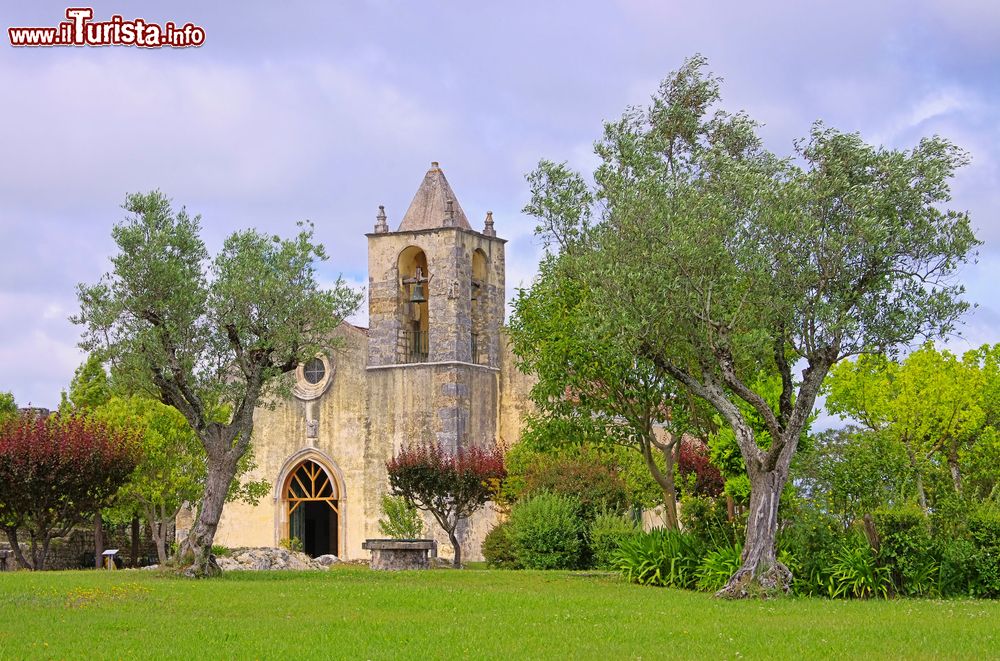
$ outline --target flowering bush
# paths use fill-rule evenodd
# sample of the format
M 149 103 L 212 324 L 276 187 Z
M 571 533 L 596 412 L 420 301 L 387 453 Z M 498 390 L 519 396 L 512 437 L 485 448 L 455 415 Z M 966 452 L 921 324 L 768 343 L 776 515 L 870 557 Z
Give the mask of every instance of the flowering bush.
M 711 463 L 707 446 L 700 441 L 692 441 L 688 439 L 684 439 L 679 448 L 677 470 L 682 479 L 686 495 L 706 496 L 717 497 L 722 494 L 725 483 L 724 479 L 718 468 Z
M 454 549 L 454 565 L 461 566 L 461 548 L 455 532 L 459 522 L 481 508 L 498 493 L 506 474 L 502 452 L 495 448 L 489 449 L 474 446 L 459 449 L 453 453 L 436 444 L 413 445 L 405 448 L 386 463 L 390 486 L 394 495 L 402 496 L 417 508 L 431 513 L 448 535 Z
M 136 467 L 139 458 L 137 438 L 132 431 L 111 428 L 83 416 L 59 415 L 46 418 L 30 413 L 24 413 L 0 422 L 0 526 L 5 531 L 20 564 L 30 569 L 43 569 L 51 540 L 66 534 L 75 526 L 107 504 Z M 19 530 L 27 532 L 31 543 L 26 557 L 18 540 Z

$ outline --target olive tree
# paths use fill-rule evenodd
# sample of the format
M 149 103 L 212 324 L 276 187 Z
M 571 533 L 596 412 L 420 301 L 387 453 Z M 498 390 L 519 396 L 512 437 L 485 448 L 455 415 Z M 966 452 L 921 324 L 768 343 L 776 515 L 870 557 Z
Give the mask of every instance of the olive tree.
M 150 384 L 162 402 L 178 409 L 195 432 L 206 453 L 206 475 L 199 513 L 181 550 L 181 561 L 190 563 L 196 576 L 218 572 L 210 551 L 227 495 L 252 440 L 254 409 L 287 391 L 289 380 L 280 378 L 313 356 L 330 348 L 332 330 L 360 304 L 361 296 L 339 280 L 331 290 L 323 290 L 316 280 L 315 263 L 326 258 L 323 246 L 314 242 L 312 225 L 301 224 L 298 235 L 289 239 L 265 235 L 253 229 L 232 233 L 212 260 L 200 235 L 200 216 L 191 216 L 183 209 L 175 212 L 163 193 L 130 194 L 124 207 L 130 215 L 111 230 L 119 251 L 111 260 L 113 268 L 98 283 L 78 286 L 81 311 L 73 320 L 85 327 L 81 346 L 114 364 L 117 379 L 134 379 L 138 391 Z M 214 414 L 221 408 L 231 413 L 221 422 Z
M 665 80 L 647 108 L 630 108 L 620 120 L 607 123 L 595 149 L 600 161 L 591 183 L 565 166 L 543 162 L 531 177 L 537 180 L 532 206 L 545 211 L 543 228 L 589 256 L 595 324 L 627 350 L 650 361 L 660 371 L 715 408 L 734 433 L 751 486 L 746 540 L 741 566 L 719 594 L 734 597 L 787 590 L 791 575 L 775 554 L 779 496 L 787 480 L 789 466 L 826 374 L 838 360 L 864 352 L 890 352 L 920 336 L 949 332 L 967 307 L 953 276 L 977 244 L 966 213 L 944 208 L 950 199 L 949 180 L 968 157 L 939 136 L 926 139 L 910 150 L 869 146 L 860 137 L 815 124 L 790 158 L 780 159 L 763 148 L 751 118 L 719 109 L 720 81 L 705 72 L 705 60 L 696 56 Z M 774 374 L 782 383 L 776 408 L 751 385 L 763 374 Z M 760 443 L 739 402 L 749 405 L 765 424 L 768 443 Z

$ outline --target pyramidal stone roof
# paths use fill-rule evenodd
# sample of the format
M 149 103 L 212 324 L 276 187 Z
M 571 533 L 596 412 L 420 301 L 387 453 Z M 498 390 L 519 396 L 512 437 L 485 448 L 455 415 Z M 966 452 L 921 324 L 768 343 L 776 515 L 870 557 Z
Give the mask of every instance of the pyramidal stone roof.
M 438 163 L 434 161 L 427 172 L 400 224 L 397 231 L 410 231 L 449 227 L 471 228 L 466 215 Z

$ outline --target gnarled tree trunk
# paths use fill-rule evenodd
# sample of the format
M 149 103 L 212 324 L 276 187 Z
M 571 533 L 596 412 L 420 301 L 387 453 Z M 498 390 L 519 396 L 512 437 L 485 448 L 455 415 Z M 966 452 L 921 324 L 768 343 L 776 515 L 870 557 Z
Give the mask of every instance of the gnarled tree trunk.
M 792 575 L 790 570 L 776 559 L 775 545 L 778 522 L 778 509 L 781 494 L 787 480 L 788 466 L 784 465 L 769 471 L 759 468 L 749 471 L 751 487 L 745 543 L 742 558 L 742 565 L 716 596 L 731 598 L 741 598 L 784 594 L 790 590 Z
M 211 552 L 214 539 L 226 500 L 230 485 L 236 473 L 238 459 L 237 448 L 232 448 L 213 461 L 210 454 L 208 463 L 204 496 L 196 520 L 183 544 L 179 554 L 179 561 L 182 566 L 190 565 L 186 573 L 196 577 L 209 577 L 222 573 Z

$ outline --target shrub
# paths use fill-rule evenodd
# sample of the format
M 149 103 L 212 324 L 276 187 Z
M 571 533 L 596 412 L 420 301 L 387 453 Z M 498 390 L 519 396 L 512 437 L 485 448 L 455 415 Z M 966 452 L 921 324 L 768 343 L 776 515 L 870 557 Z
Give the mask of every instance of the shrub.
M 581 505 L 577 499 L 566 495 L 543 492 L 517 504 L 512 510 L 508 535 L 513 544 L 518 562 L 528 569 L 572 569 L 582 566 L 585 549 L 584 539 L 585 525 L 580 516 Z
M 293 537 L 289 538 L 282 538 L 279 542 L 280 547 L 289 551 L 296 552 L 302 552 L 304 547 L 302 540 L 298 537 Z
M 528 497 L 543 492 L 562 494 L 575 498 L 580 504 L 580 516 L 590 522 L 602 511 L 625 512 L 629 502 L 628 487 L 615 469 L 604 464 L 595 455 L 583 455 L 573 457 L 557 456 L 535 464 L 529 468 L 525 477 L 525 485 L 521 497 Z
M 993 506 L 984 505 L 971 515 L 968 522 L 970 535 L 977 550 L 977 596 L 992 598 L 1000 597 L 1000 510 Z
M 604 512 L 597 515 L 590 527 L 589 540 L 589 545 L 594 566 L 605 569 L 614 569 L 613 559 L 623 540 L 634 537 L 642 533 L 641 529 L 630 517 L 608 512 Z
M 722 495 L 724 487 L 724 479 L 719 469 L 710 462 L 708 448 L 703 442 L 683 439 L 679 448 L 677 464 L 677 472 L 685 495 L 716 497 Z
M 423 537 L 424 524 L 419 512 L 416 508 L 403 497 L 397 496 L 383 495 L 381 502 L 381 509 L 384 517 L 378 521 L 380 533 L 392 539 L 415 539 Z
M 725 505 L 717 499 L 708 497 L 694 497 L 683 498 L 680 509 L 680 519 L 684 532 L 696 538 L 707 548 L 714 548 L 734 545 L 742 542 L 745 528 L 735 521 L 729 521 Z
M 462 550 L 456 531 L 459 522 L 480 509 L 498 493 L 506 474 L 502 452 L 498 448 L 487 449 L 476 446 L 458 448 L 454 453 L 436 443 L 405 447 L 385 464 L 392 493 L 405 498 L 418 509 L 430 512 L 448 536 L 454 551 L 454 566 L 461 567 Z
M 821 512 L 812 506 L 796 503 L 790 514 L 791 518 L 779 531 L 777 542 L 779 560 L 791 570 L 793 575 L 793 591 L 800 595 L 820 596 L 829 594 L 829 581 L 834 557 L 843 543 L 844 535 L 837 521 L 832 517 Z
M 482 546 L 482 554 L 490 567 L 502 569 L 518 569 L 523 568 L 517 556 L 514 544 L 510 537 L 510 521 L 505 521 L 496 525 L 485 537 Z
M 692 588 L 696 584 L 701 552 L 701 546 L 696 538 L 678 531 L 658 528 L 649 532 L 623 539 L 614 558 L 614 565 L 628 581 L 644 585 L 648 585 L 683 588 Z
M 742 545 L 737 544 L 730 546 L 723 546 L 710 551 L 704 556 L 697 572 L 697 589 L 713 592 L 722 588 L 730 578 L 741 566 Z
M 28 412 L 12 417 L 6 416 L 0 426 L 0 527 L 6 533 L 18 562 L 24 567 L 35 570 L 44 569 L 52 539 L 63 536 L 107 505 L 135 468 L 140 458 L 137 436 L 133 430 L 115 429 L 82 415 L 56 415 L 46 418 Z
M 845 541 L 834 557 L 827 591 L 831 597 L 848 597 L 861 598 L 878 597 L 887 598 L 892 588 L 891 570 L 885 566 L 880 566 L 875 553 L 868 544 L 858 537 Z
M 927 517 L 919 507 L 913 505 L 875 510 L 873 517 L 876 531 L 879 537 L 878 559 L 880 564 L 888 568 L 895 588 L 901 594 L 916 596 L 928 594 L 936 589 L 938 566 L 933 556 L 929 524 Z
M 980 554 L 974 543 L 968 539 L 960 537 L 952 539 L 941 538 L 936 540 L 936 554 L 939 559 L 939 567 L 937 579 L 938 590 L 943 597 L 958 596 L 975 597 L 981 593 L 979 577 Z

